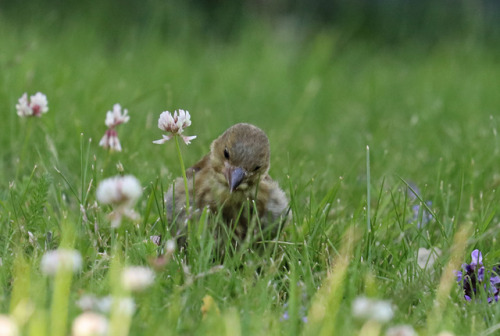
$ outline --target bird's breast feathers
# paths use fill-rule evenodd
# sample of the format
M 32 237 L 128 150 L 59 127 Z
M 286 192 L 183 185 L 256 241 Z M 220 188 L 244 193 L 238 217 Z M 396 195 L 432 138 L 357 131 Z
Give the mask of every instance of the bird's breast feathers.
M 195 201 L 200 207 L 208 206 L 216 211 L 218 206 L 229 207 L 241 207 L 247 200 L 251 200 L 255 197 L 256 191 L 255 186 L 251 187 L 246 183 L 242 183 L 238 188 L 232 192 L 229 190 L 226 179 L 222 174 L 218 174 L 212 171 L 213 172 L 201 172 L 195 176 L 196 181 L 195 182 L 198 189 L 195 195 L 199 198 Z

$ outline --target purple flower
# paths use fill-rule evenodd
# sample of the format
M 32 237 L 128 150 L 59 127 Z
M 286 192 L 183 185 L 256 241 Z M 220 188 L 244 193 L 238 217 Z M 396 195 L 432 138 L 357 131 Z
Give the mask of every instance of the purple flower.
M 303 323 L 307 323 L 308 322 L 307 315 L 306 307 L 301 305 L 299 313 L 300 319 Z M 290 317 L 288 310 L 285 310 L 283 314 L 280 319 L 280 321 L 287 321 L 291 318 Z M 286 304 L 285 303 L 284 308 L 286 308 L 289 306 Z
M 420 203 L 421 204 L 416 204 L 412 206 L 412 210 L 413 216 L 411 220 L 413 222 L 417 222 L 417 228 L 421 228 L 426 225 L 429 221 L 431 221 L 433 217 L 432 214 L 427 211 L 427 208 Z M 432 201 L 426 201 L 425 203 L 429 209 L 432 205 Z
M 305 292 L 304 284 L 303 283 L 299 281 L 297 285 L 302 292 L 301 299 L 302 303 L 300 306 L 298 314 L 300 319 L 303 323 L 307 323 L 308 322 L 307 315 L 307 309 L 306 305 L 307 299 L 307 295 Z M 285 310 L 280 319 L 280 321 L 287 321 L 290 319 L 289 308 L 288 302 L 283 305 L 283 307 Z
M 407 189 L 408 197 L 412 202 L 417 201 L 418 201 L 418 196 L 416 195 L 420 194 L 420 190 L 419 189 L 414 183 L 410 182 Z
M 488 302 L 498 301 L 500 288 L 500 267 L 496 266 L 490 271 L 486 271 L 482 261 L 482 253 L 476 248 L 471 254 L 471 264 L 462 264 L 462 271 L 456 271 L 457 282 L 461 285 L 464 291 L 464 297 L 467 301 L 471 301 L 478 294 L 478 290 L 485 289 L 488 296 Z M 489 280 L 486 284 L 485 278 L 489 278 Z
M 412 208 L 412 217 L 410 218 L 410 222 L 416 222 L 418 228 L 421 228 L 427 224 L 433 218 L 432 214 L 426 209 L 432 206 L 432 201 L 426 201 L 425 203 L 427 207 L 423 205 L 421 201 L 419 196 L 420 192 L 419 188 L 414 184 L 410 183 L 407 190 L 408 196 L 410 203 L 413 203 Z
M 285 321 L 289 320 L 289 315 L 288 311 L 285 311 L 280 319 L 281 321 Z

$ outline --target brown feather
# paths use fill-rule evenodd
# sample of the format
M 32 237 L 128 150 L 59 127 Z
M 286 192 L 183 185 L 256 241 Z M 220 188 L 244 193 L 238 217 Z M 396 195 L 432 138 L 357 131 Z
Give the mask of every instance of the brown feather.
M 192 208 L 191 213 L 206 208 L 212 213 L 220 215 L 227 228 L 233 229 L 239 239 L 244 239 L 248 233 L 251 221 L 258 218 L 263 231 L 269 229 L 274 235 L 280 221 L 286 214 L 288 203 L 285 193 L 280 189 L 278 183 L 272 180 L 268 173 L 270 162 L 270 152 L 269 141 L 264 132 L 255 126 L 248 124 L 236 124 L 228 129 L 212 143 L 210 152 L 193 166 L 187 170 L 189 195 Z M 165 195 L 167 215 L 170 222 L 175 221 L 178 235 L 184 235 L 186 230 L 185 192 L 183 179 L 179 177 Z M 227 177 L 235 166 L 243 169 L 245 173 L 241 182 L 232 193 L 229 187 Z

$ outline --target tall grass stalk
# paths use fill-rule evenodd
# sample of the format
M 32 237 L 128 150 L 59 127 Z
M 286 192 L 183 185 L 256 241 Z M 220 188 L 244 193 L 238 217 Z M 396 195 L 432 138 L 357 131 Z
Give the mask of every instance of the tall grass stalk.
M 121 276 L 123 268 L 122 246 L 116 244 L 113 249 L 109 277 L 112 299 L 110 318 L 110 325 L 109 336 L 127 336 L 130 331 L 130 327 L 133 313 L 130 309 L 129 305 L 130 301 L 129 293 L 123 288 Z
M 455 235 L 451 247 L 449 260 L 444 269 L 438 286 L 432 310 L 428 317 L 427 326 L 427 335 L 434 335 L 440 331 L 439 327 L 442 322 L 442 318 L 449 301 L 450 301 L 450 293 L 452 289 L 452 286 L 456 285 L 456 277 L 455 272 L 460 269 L 460 265 L 464 259 L 465 255 L 467 243 L 471 230 L 471 224 L 464 224 Z
M 371 225 L 371 182 L 370 161 L 370 150 L 369 146 L 366 146 L 366 197 L 367 201 L 366 208 L 366 215 L 367 231 L 368 235 L 370 235 L 372 230 Z
M 30 290 L 31 286 L 30 281 L 31 268 L 22 251 L 18 250 L 16 254 L 16 258 L 14 259 L 13 270 L 13 279 L 12 290 L 10 300 L 10 308 L 9 310 L 11 314 L 14 312 L 18 305 L 24 301 L 29 299 L 30 295 Z
M 63 336 L 67 334 L 68 314 L 70 292 L 73 273 L 71 269 L 61 267 L 55 276 L 52 289 L 52 301 L 50 313 L 50 336 Z
M 304 329 L 303 335 L 319 335 L 323 336 L 332 335 L 336 335 L 337 316 L 345 289 L 345 282 L 347 275 L 347 270 L 352 258 L 353 250 L 358 239 L 357 231 L 354 227 L 350 227 L 344 234 L 342 241 L 343 243 L 338 254 L 329 268 L 328 275 L 323 281 L 321 287 L 313 298 L 308 314 L 308 322 Z

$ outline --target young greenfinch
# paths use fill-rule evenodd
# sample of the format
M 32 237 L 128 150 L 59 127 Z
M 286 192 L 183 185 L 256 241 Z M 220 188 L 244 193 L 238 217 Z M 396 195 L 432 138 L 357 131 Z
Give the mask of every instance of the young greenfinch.
M 253 227 L 255 233 L 267 233 L 268 238 L 275 235 L 288 212 L 288 201 L 286 195 L 276 182 L 272 180 L 268 173 L 270 166 L 270 147 L 268 138 L 264 132 L 256 126 L 245 123 L 239 123 L 229 128 L 220 136 L 212 142 L 209 153 L 193 166 L 187 170 L 188 185 L 191 207 L 186 213 L 185 190 L 183 178 L 178 178 L 165 195 L 167 214 L 169 222 L 175 221 L 178 236 L 185 236 L 187 229 L 187 215 L 191 218 L 205 208 L 222 220 L 222 225 L 226 226 L 228 232 L 234 232 L 233 238 L 243 239 L 247 236 L 249 229 Z

